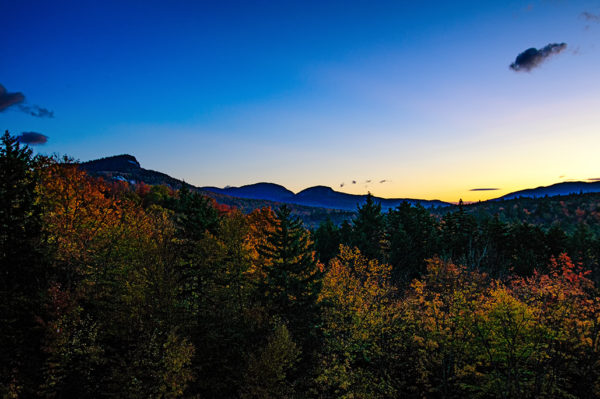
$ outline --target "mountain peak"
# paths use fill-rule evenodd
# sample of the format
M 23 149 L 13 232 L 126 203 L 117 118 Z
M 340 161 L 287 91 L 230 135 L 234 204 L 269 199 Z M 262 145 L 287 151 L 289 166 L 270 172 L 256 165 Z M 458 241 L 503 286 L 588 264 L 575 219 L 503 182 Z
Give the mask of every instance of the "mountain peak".
M 82 165 L 86 170 L 98 172 L 99 171 L 123 171 L 135 169 L 140 169 L 141 165 L 133 155 L 124 154 L 102 158 L 82 163 Z
M 227 187 L 223 188 L 209 187 L 204 187 L 205 190 L 219 193 L 241 198 L 260 199 L 275 201 L 285 201 L 293 197 L 294 193 L 283 186 L 273 183 L 261 182 L 259 183 L 251 184 L 238 187 Z
M 331 187 L 320 185 L 316 186 L 315 186 L 307 188 L 297 193 L 298 196 L 309 195 L 318 195 L 334 193 L 334 191 Z

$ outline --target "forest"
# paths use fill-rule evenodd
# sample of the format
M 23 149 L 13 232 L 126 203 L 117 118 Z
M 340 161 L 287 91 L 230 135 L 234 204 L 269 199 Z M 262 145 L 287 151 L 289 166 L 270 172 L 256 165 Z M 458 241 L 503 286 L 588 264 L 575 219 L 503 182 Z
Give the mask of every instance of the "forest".
M 287 207 L 258 209 L 248 213 L 218 203 L 185 187 L 175 190 L 163 185 L 134 184 L 91 177 L 70 158 L 36 156 L 6 131 L 0 145 L 0 396 L 8 398 L 354 398 L 600 398 L 600 234 L 600 200 L 587 195 L 585 208 L 574 199 L 539 199 L 513 209 L 508 217 L 498 209 L 511 202 L 490 205 L 491 212 L 462 205 L 440 213 L 406 203 L 385 213 L 370 196 L 352 220 L 339 224 L 327 220 L 310 231 Z

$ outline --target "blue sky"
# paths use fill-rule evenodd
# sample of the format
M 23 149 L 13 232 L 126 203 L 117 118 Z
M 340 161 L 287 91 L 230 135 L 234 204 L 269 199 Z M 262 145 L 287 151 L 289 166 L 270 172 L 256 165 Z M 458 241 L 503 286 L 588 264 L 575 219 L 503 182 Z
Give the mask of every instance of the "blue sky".
M 16 133 L 34 131 L 49 136 L 47 145 L 35 147 L 39 152 L 68 154 L 82 160 L 123 153 L 135 155 L 145 168 L 159 170 L 197 185 L 239 185 L 268 180 L 297 191 L 321 183 L 352 194 L 370 191 L 379 196 L 477 200 L 497 196 L 510 191 L 570 179 L 583 180 L 600 176 L 595 148 L 600 148 L 600 16 L 598 1 L 463 2 L 431 1 L 276 1 L 263 2 L 191 1 L 41 1 L 0 2 L 4 30 L 0 83 L 9 92 L 22 92 L 28 104 L 53 110 L 54 118 L 36 118 L 13 106 L 0 113 L 0 128 Z M 515 72 L 508 67 L 523 50 L 564 42 L 568 47 L 528 72 Z M 500 188 L 496 191 L 469 191 L 481 187 Z

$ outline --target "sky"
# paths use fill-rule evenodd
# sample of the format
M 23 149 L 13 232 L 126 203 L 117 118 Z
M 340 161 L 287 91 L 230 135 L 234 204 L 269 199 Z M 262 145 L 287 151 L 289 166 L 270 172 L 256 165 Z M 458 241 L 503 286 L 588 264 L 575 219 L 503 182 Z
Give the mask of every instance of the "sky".
M 3 34 L 0 43 L 0 128 L 28 140 L 40 154 L 66 154 L 82 161 L 126 153 L 134 155 L 144 168 L 157 170 L 198 186 L 237 186 L 259 182 L 274 182 L 297 192 L 310 186 L 325 185 L 344 192 L 385 197 L 475 201 L 493 198 L 517 190 L 571 180 L 586 181 L 600 176 L 600 1 L 541 0 L 537 1 L 228 1 L 36 1 L 0 1 Z

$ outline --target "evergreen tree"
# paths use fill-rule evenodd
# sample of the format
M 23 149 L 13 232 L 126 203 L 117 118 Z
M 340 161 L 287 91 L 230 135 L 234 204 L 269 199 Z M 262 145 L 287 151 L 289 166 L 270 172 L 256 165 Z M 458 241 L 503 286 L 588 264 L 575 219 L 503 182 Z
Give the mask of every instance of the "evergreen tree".
M 319 345 L 318 328 L 320 324 L 320 312 L 318 302 L 322 281 L 322 273 L 315 258 L 308 232 L 297 217 L 292 217 L 290 209 L 284 205 L 276 213 L 277 218 L 275 228 L 267 233 L 266 243 L 258 247 L 259 253 L 264 262 L 263 267 L 264 278 L 258 284 L 258 293 L 265 310 L 272 316 L 279 317 L 286 324 L 294 341 L 298 343 L 302 354 L 296 372 L 290 378 L 305 387 L 309 386 L 313 379 L 310 375 L 315 366 L 316 354 Z
M 384 218 L 381 212 L 381 204 L 375 203 L 370 192 L 367 196 L 365 204 L 358 207 L 358 214 L 353 223 L 353 245 L 359 249 L 362 255 L 369 259 L 383 260 L 385 244 L 384 237 L 385 231 Z
M 1 140 L 0 155 L 0 326 L 0 397 L 29 396 L 35 394 L 41 354 L 40 347 L 42 336 L 39 323 L 34 320 L 42 316 L 42 296 L 47 286 L 42 266 L 40 246 L 41 240 L 41 218 L 36 196 L 36 186 L 37 182 L 31 148 L 21 147 L 18 141 L 6 131 Z
M 314 232 L 315 249 L 319 259 L 324 265 L 328 265 L 330 260 L 339 254 L 339 248 L 341 241 L 340 229 L 338 229 L 328 217 L 327 221 L 321 223 L 317 230 Z
M 419 205 L 414 207 L 405 201 L 397 208 L 389 211 L 385 218 L 387 234 L 390 245 L 387 261 L 392 265 L 392 276 L 395 283 L 407 282 L 425 272 L 427 259 L 431 258 L 439 252 L 439 242 L 437 223 L 426 209 Z
M 174 208 L 176 215 L 176 222 L 179 235 L 183 238 L 194 240 L 198 240 L 202 238 L 207 230 L 208 232 L 215 233 L 219 225 L 219 216 L 217 211 L 208 198 L 190 190 L 185 183 L 179 191 L 179 196 L 175 203 Z
M 315 323 L 318 314 L 317 299 L 320 291 L 322 274 L 317 265 L 308 232 L 297 217 L 292 217 L 290 209 L 284 205 L 276 212 L 277 218 L 275 229 L 267 235 L 267 244 L 259 246 L 259 252 L 265 261 L 265 280 L 259 284 L 259 291 L 266 306 L 280 316 L 288 323 L 294 339 L 310 335 L 316 327 Z

